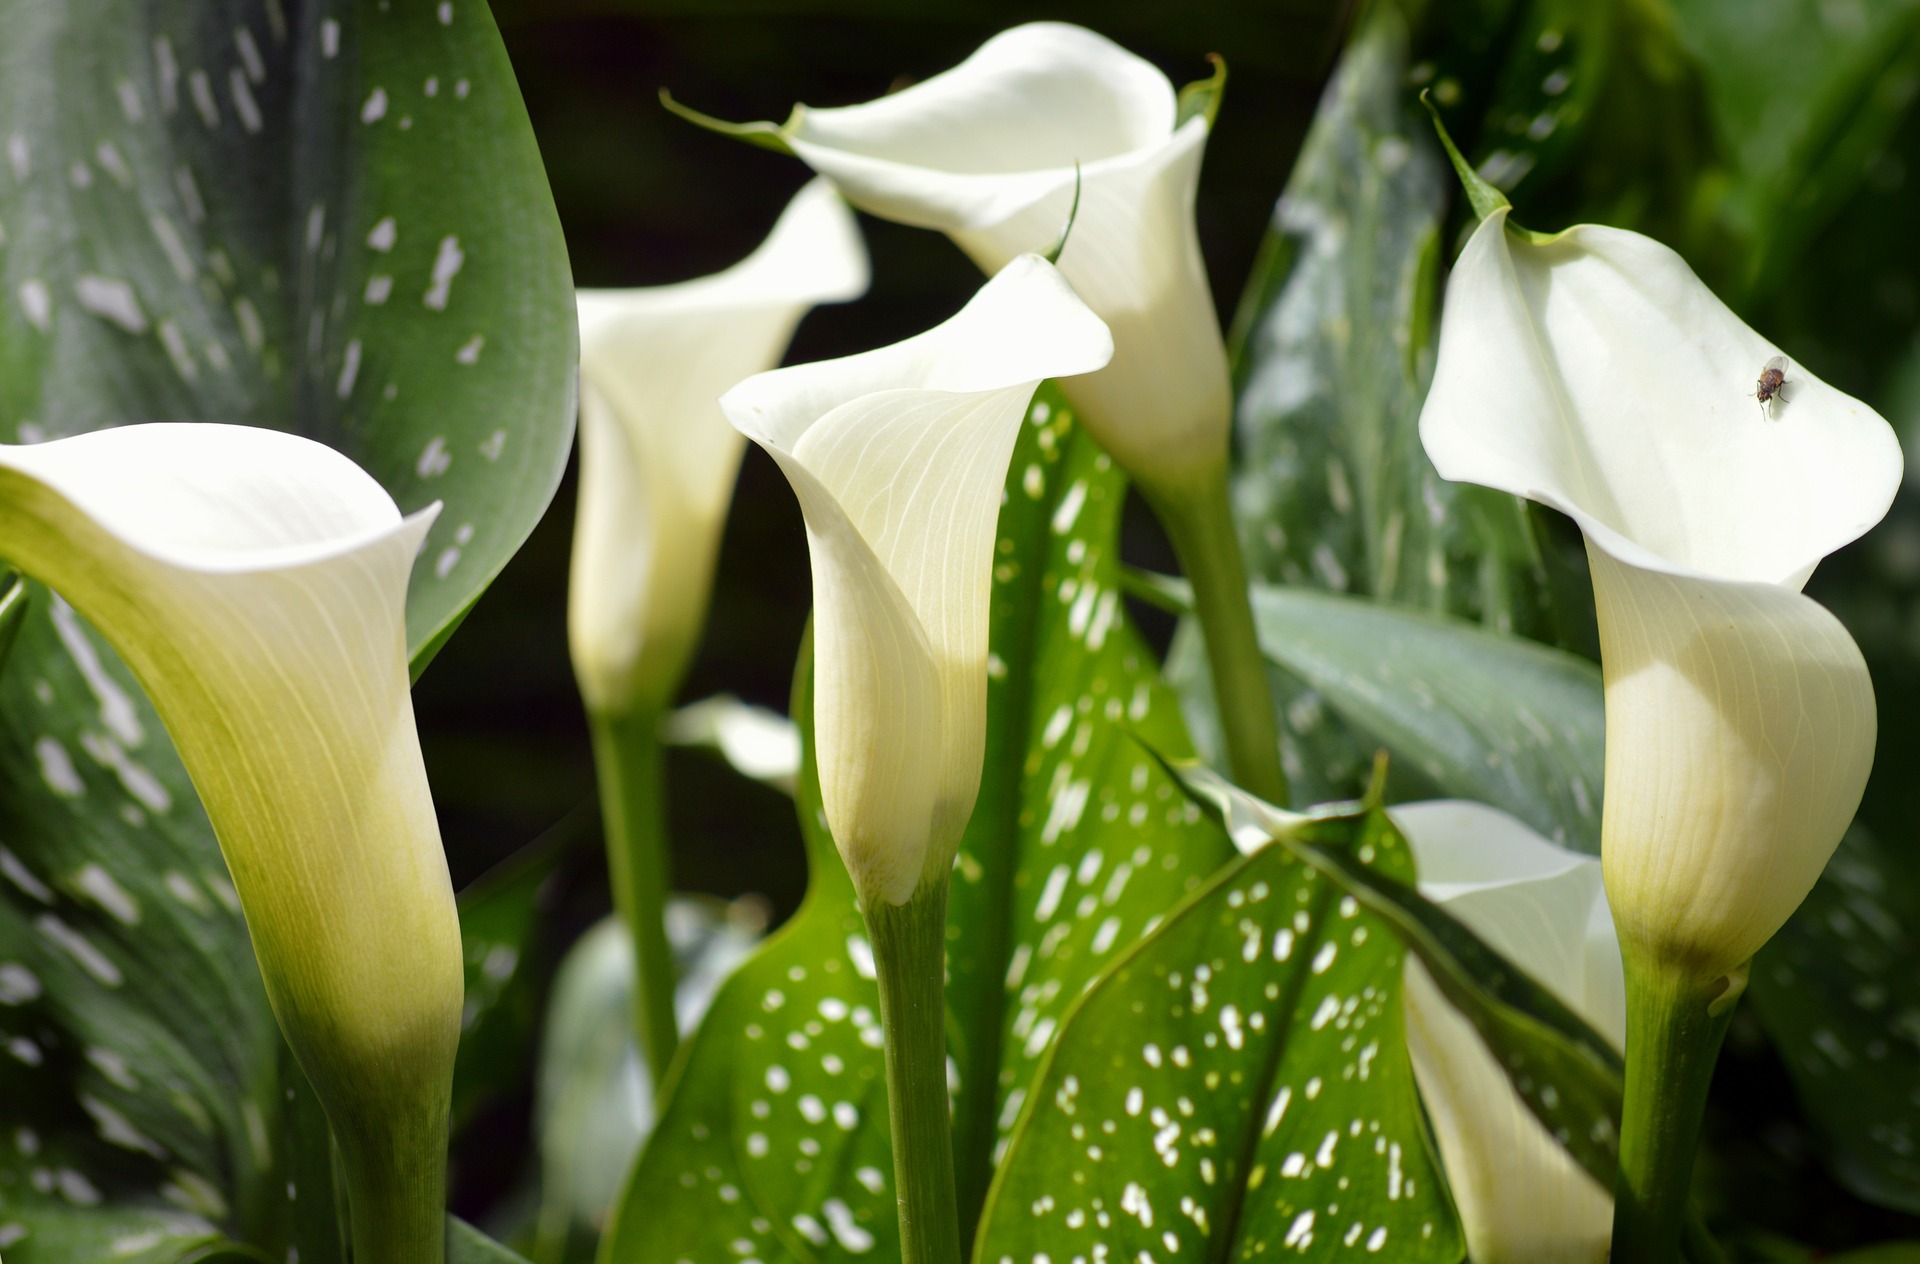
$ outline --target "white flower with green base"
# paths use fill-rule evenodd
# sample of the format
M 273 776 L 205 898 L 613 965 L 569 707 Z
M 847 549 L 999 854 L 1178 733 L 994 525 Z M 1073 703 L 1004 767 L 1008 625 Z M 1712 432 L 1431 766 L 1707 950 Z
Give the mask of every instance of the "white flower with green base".
M 412 714 L 404 620 L 408 574 L 435 509 L 404 519 L 385 489 L 346 457 L 302 437 L 249 427 L 160 423 L 100 431 L 37 446 L 0 448 L 0 554 L 62 595 L 114 645 L 154 702 L 203 801 L 232 875 L 275 1017 L 325 1109 L 339 1148 L 359 1262 L 409 1264 L 441 1258 L 444 1244 L 447 1116 L 464 987 L 459 922 Z
M 1419 960 L 1409 957 L 1406 967 L 1407 1038 L 1415 1072 L 1474 1264 L 1602 1264 L 1607 1259 L 1613 1200 L 1534 1116 L 1469 1020 L 1452 1007 Z M 1618 1047 L 1624 1043 L 1626 1016 L 1621 956 L 1597 860 L 1556 847 L 1510 815 L 1479 803 L 1433 801 L 1396 806 L 1388 811 L 1416 856 L 1421 894 L 1439 904 Z
M 1059 272 L 1112 331 L 1115 353 L 1107 367 L 1061 384 L 1089 431 L 1140 487 L 1167 529 L 1194 587 L 1236 778 L 1272 803 L 1287 801 L 1276 727 L 1246 596 L 1244 565 L 1229 510 L 1226 482 L 1232 403 L 1226 354 L 1199 247 L 1193 209 L 1205 147 L 1224 74 L 1179 93 L 1158 69 L 1092 30 L 1044 21 L 1015 27 L 992 38 L 958 67 L 872 102 L 841 108 L 796 107 L 786 124 L 724 125 L 682 109 L 696 121 L 796 155 L 834 182 L 855 206 L 878 216 L 945 232 L 989 275 L 1022 253 L 1058 248 Z
M 639 1040 L 657 1085 L 664 1080 L 679 1039 L 673 1012 L 674 964 L 662 925 L 668 882 L 660 725 L 684 678 L 704 625 L 719 546 L 745 441 L 723 418 L 714 400 L 735 382 L 778 363 L 798 322 L 815 303 L 853 299 L 867 289 L 868 263 L 851 211 L 825 181 L 803 187 L 758 250 L 727 271 L 671 286 L 579 292 L 581 345 L 580 488 L 569 590 L 569 641 L 575 673 L 592 728 L 615 897 L 633 935 L 640 981 L 635 1012 Z
M 814 739 L 826 820 L 855 886 L 872 939 L 880 992 L 904 1260 L 911 1264 L 954 1264 L 959 1257 L 947 1091 L 943 993 L 946 898 L 953 860 L 978 794 L 985 750 L 988 621 L 993 541 L 1002 487 L 1020 423 L 1041 380 L 1095 371 L 1113 354 L 1110 334 L 1053 267 L 1035 255 L 1008 263 L 956 316 L 930 332 L 863 355 L 783 369 L 748 379 L 721 398 L 727 419 L 776 458 L 795 489 L 807 524 L 815 597 L 813 636 Z
M 1606 696 L 1607 750 L 1602 859 L 1629 980 L 1628 1072 L 1614 1243 L 1621 1257 L 1665 1264 L 1675 1253 L 1703 1103 L 1720 1039 L 1751 959 L 1807 895 L 1853 816 L 1872 762 L 1877 727 L 1872 687 L 1860 652 L 1840 622 L 1800 591 L 1822 557 L 1867 532 L 1885 513 L 1901 480 L 1901 447 L 1884 419 L 1788 358 L 1784 392 L 1764 407 L 1754 397 L 1758 377 L 1780 350 L 1738 320 L 1670 249 L 1637 234 L 1584 225 L 1547 238 L 1510 227 L 1504 202 L 1490 201 L 1450 280 L 1435 377 L 1421 420 L 1422 441 L 1441 474 L 1523 495 L 1569 514 L 1585 533 L 1599 618 Z

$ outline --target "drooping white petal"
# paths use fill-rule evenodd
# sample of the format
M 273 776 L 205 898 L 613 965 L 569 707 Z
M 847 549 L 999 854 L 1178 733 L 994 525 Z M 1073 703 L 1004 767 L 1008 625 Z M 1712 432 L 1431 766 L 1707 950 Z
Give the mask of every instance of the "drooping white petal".
M 1527 1107 L 1468 1020 L 1449 1004 L 1420 963 L 1409 958 L 1406 974 L 1406 1027 L 1414 1067 L 1475 1264 L 1599 1264 L 1607 1258 L 1612 1213 L 1611 1196 L 1555 1142 Z M 1389 812 L 1412 846 L 1420 874 L 1420 888 L 1618 1045 L 1625 1039 L 1624 972 L 1596 861 L 1557 848 L 1505 813 L 1476 803 L 1433 802 L 1398 806 Z
M 1028 401 L 1041 379 L 1095 370 L 1112 354 L 1108 333 L 1052 267 L 1035 256 L 1008 264 L 957 316 L 926 334 L 864 355 L 780 370 L 744 381 L 720 401 L 729 421 L 769 450 L 789 475 L 807 520 L 815 590 L 815 727 L 824 802 L 839 847 L 864 894 L 900 904 L 934 866 L 947 864 L 973 807 L 983 757 L 987 620 L 993 534 L 1008 461 Z
M 1860 651 L 1837 618 L 1789 586 L 1714 580 L 1639 568 L 1613 558 L 1596 543 L 1588 548 L 1600 621 L 1608 730 L 1603 849 L 1607 881 L 1624 936 L 1712 980 L 1744 962 L 1784 924 L 1823 870 L 1859 803 L 1873 760 L 1878 725 L 1872 684 Z
M 686 667 L 704 618 L 717 549 L 744 441 L 719 412 L 715 399 L 731 385 L 778 362 L 799 319 L 816 303 L 851 299 L 866 290 L 867 259 L 850 211 L 824 180 L 802 188 L 760 248 L 731 270 L 681 284 L 639 289 L 582 291 L 581 481 L 570 589 L 569 636 L 577 676 L 589 707 L 605 712 L 666 705 Z
M 437 508 L 405 519 L 382 488 L 348 459 L 305 438 L 247 427 L 159 423 L 101 431 L 31 447 L 0 447 L 0 554 L 58 590 L 114 644 L 152 698 L 205 804 L 231 871 L 276 1015 L 340 1129 L 382 1103 L 382 1077 L 450 1075 L 463 987 L 459 932 L 452 891 L 413 723 L 404 628 L 405 589 L 413 558 Z
M 1879 415 L 1789 359 L 1785 395 L 1763 408 L 1753 395 L 1763 367 L 1780 352 L 1733 315 L 1671 250 L 1641 235 L 1595 226 L 1579 226 L 1544 244 L 1526 243 L 1506 230 L 1503 210 L 1482 222 L 1456 265 L 1449 286 L 1435 378 L 1421 418 L 1422 442 L 1443 476 L 1507 490 L 1565 510 L 1617 557 L 1636 565 L 1798 586 L 1822 557 L 1864 533 L 1884 515 L 1900 482 L 1902 460 L 1897 438 Z
M 1109 367 L 1064 385 L 1095 436 L 1131 474 L 1154 487 L 1181 486 L 1223 462 L 1231 407 L 1226 361 L 1194 225 L 1194 202 L 1208 125 L 1200 116 L 1179 125 L 1174 88 L 1155 67 L 1091 31 L 1060 23 L 1034 23 L 1002 32 L 954 69 L 870 103 L 835 109 L 798 108 L 783 135 L 795 153 L 835 182 L 855 205 L 874 214 L 947 232 L 989 274 L 1023 252 L 1048 249 L 1074 219 L 1058 264 L 1062 273 L 1113 332 L 1115 354 Z

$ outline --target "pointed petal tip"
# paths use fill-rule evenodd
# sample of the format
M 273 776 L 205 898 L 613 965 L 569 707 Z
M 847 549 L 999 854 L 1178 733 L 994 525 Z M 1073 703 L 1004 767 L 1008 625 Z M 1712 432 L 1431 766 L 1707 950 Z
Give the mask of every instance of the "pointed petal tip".
M 575 290 L 584 352 L 589 355 L 609 338 L 645 334 L 645 326 L 629 328 L 627 322 L 675 319 L 691 313 L 789 306 L 802 309 L 820 303 L 849 301 L 863 296 L 870 283 L 870 263 L 853 210 L 826 179 L 818 177 L 802 187 L 785 208 L 766 238 L 749 256 L 721 272 L 682 282 L 640 287 L 588 287 Z

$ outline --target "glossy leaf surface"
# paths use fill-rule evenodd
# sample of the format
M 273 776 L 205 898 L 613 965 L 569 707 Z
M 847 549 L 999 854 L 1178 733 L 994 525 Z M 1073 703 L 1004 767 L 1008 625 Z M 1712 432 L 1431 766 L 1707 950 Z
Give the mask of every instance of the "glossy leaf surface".
M 407 511 L 445 501 L 410 588 L 409 626 L 415 650 L 429 649 L 511 555 L 546 505 L 570 444 L 574 322 L 564 246 L 511 70 L 484 4 L 309 7 L 259 0 L 200 5 L 91 0 L 76 5 L 0 4 L 10 37 L 0 52 L 0 268 L 0 439 L 24 442 L 152 419 L 239 422 L 294 430 L 335 444 L 375 473 Z M 0 685 L 1 970 L 10 981 L 0 1022 L 22 1135 L 0 1146 L 0 1180 L 105 1225 L 121 1214 L 221 1227 L 281 1259 L 292 1244 L 277 1039 L 220 853 L 163 729 L 112 651 L 58 600 L 38 591 Z M 10 1261 L 83 1259 L 57 1244 L 56 1221 L 22 1207 Z M 186 1238 L 162 1225 L 155 1258 L 175 1259 Z
M 1432 368 L 1446 212 L 1454 197 L 1453 178 L 1426 117 L 1407 88 L 1409 38 L 1395 7 L 1379 5 L 1342 56 L 1275 213 L 1236 321 L 1239 463 L 1232 488 L 1250 573 L 1257 579 L 1363 595 L 1472 617 L 1498 628 L 1531 631 L 1546 625 L 1545 578 L 1526 508 L 1514 498 L 1439 479 L 1420 444 L 1417 421 Z M 1357 793 L 1371 758 L 1367 739 L 1326 714 L 1323 695 L 1311 684 L 1281 670 L 1272 679 L 1288 772 L 1298 802 L 1313 802 Z M 1202 748 L 1216 754 L 1207 677 L 1190 633 L 1183 634 L 1172 663 Z
M 1177 910 L 1094 984 L 1071 1013 L 1020 1122 L 993 1191 L 976 1261 L 1093 1258 L 1212 1261 L 1282 1255 L 1320 1261 L 1365 1256 L 1453 1264 L 1464 1249 L 1424 1134 L 1399 1007 L 1404 950 L 1372 915 L 1285 849 L 1275 846 L 1235 863 Z M 1410 880 L 1411 855 L 1382 813 L 1351 809 L 1306 824 L 1305 833 L 1361 863 Z
M 1816 1122 L 1837 1176 L 1860 1196 L 1885 1206 L 1920 1213 L 1920 982 L 1913 965 L 1920 956 L 1920 870 L 1909 850 L 1881 843 L 1858 826 L 1847 837 L 1805 903 L 1754 962 L 1750 986 L 1751 1002 L 1782 1054 L 1800 1096 Z
M 1620 1056 L 1602 1036 L 1518 963 L 1508 961 L 1450 913 L 1420 895 L 1408 877 L 1368 862 L 1365 849 L 1329 846 L 1309 830 L 1278 830 L 1267 847 L 1285 851 L 1325 877 L 1377 918 L 1426 968 L 1443 995 L 1471 1023 L 1529 1109 L 1598 1181 L 1611 1181 L 1617 1169 L 1618 1126 L 1624 1070 Z M 1217 814 L 1239 818 L 1237 809 L 1256 802 L 1203 766 L 1176 767 L 1184 787 Z M 1399 847 L 1406 843 L 1387 825 Z
M 1598 855 L 1604 760 L 1604 708 L 1599 669 L 1580 657 L 1454 618 L 1298 588 L 1255 586 L 1255 616 L 1263 652 L 1313 688 L 1328 709 L 1371 745 L 1384 747 L 1439 794 L 1497 805 L 1564 847 Z

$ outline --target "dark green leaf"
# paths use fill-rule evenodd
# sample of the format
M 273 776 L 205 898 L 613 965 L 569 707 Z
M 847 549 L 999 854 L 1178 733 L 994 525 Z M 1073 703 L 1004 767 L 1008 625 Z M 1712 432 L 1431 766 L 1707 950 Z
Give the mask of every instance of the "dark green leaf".
M 545 909 L 542 897 L 591 815 L 577 811 L 461 892 L 458 900 L 465 966 L 465 986 L 461 1041 L 455 1075 L 452 1115 L 456 1131 L 478 1106 L 517 1083 L 525 1069 L 539 1019 L 540 992 L 546 973 L 540 962 Z
M 1127 484 L 1117 468 L 1075 425 L 1059 394 L 1050 385 L 1037 397 L 1012 463 L 999 525 L 992 620 L 988 742 L 980 797 L 956 867 L 950 903 L 949 1005 L 954 1059 L 959 1070 L 955 1128 L 963 1221 L 970 1222 L 984 1196 L 996 1155 L 1024 1100 L 1026 1087 L 1067 1008 L 1102 968 L 1233 853 L 1223 834 L 1186 805 L 1175 787 L 1127 734 L 1129 729 L 1170 750 L 1190 750 L 1177 706 L 1124 608 L 1117 536 Z
M 1408 878 L 1369 864 L 1366 850 L 1325 846 L 1309 829 L 1270 829 L 1272 843 L 1327 877 L 1378 918 L 1424 965 L 1450 1003 L 1470 1021 L 1533 1114 L 1603 1186 L 1610 1186 L 1617 1170 L 1618 1126 L 1624 1070 L 1618 1051 L 1547 989 L 1491 948 L 1461 922 L 1417 893 Z M 1250 807 L 1255 821 L 1270 819 L 1273 812 L 1202 766 L 1171 766 L 1178 770 L 1184 788 L 1224 819 L 1242 819 Z
M 1901 122 L 1909 116 L 1920 86 L 1920 4 L 1902 0 L 1836 9 L 1812 0 L 1676 0 L 1668 7 L 1681 38 L 1697 59 L 1731 170 L 1712 230 L 1744 239 L 1749 247 L 1728 279 L 1750 294 L 1771 291 L 1793 278 L 1795 262 L 1816 234 L 1853 195 Z
M 1920 959 L 1920 869 L 1909 848 L 1887 846 L 1856 826 L 1804 904 L 1754 961 L 1749 992 L 1755 1009 L 1781 1053 L 1806 1108 L 1824 1140 L 1835 1175 L 1859 1196 L 1887 1207 L 1920 1213 L 1920 977 L 1914 966 Z
M 445 502 L 409 591 L 410 644 L 427 648 L 497 572 L 543 512 L 570 446 L 575 327 L 564 244 L 514 79 L 484 3 L 394 5 L 368 0 L 326 8 L 250 0 L 212 4 L 0 0 L 0 212 L 9 280 L 0 313 L 0 437 L 28 442 L 132 421 L 204 420 L 287 427 L 339 446 L 378 476 L 407 511 Z M 290 1241 L 278 1041 L 221 856 L 162 726 L 114 655 L 65 605 L 40 593 L 23 624 L 0 688 L 0 964 L 7 1092 L 23 1137 L 0 1148 L 0 1183 L 49 1194 L 19 1213 L 30 1235 L 7 1254 L 33 1260 L 26 1242 L 53 1234 L 63 1202 L 106 1233 L 120 1215 L 197 1217 L 203 1238 L 217 1225 L 283 1259 Z
M 1407 36 L 1395 7 L 1378 4 L 1340 61 L 1274 216 L 1267 242 L 1236 319 L 1237 434 L 1242 458 L 1232 487 L 1250 572 L 1258 579 L 1375 596 L 1413 606 L 1461 614 L 1509 631 L 1548 632 L 1547 582 L 1525 507 L 1513 497 L 1439 479 L 1420 444 L 1417 422 L 1432 368 L 1444 216 L 1456 186 L 1428 119 L 1407 87 Z M 1325 698 L 1311 683 L 1279 670 L 1271 679 L 1287 770 L 1297 801 L 1313 802 L 1357 793 L 1370 762 L 1369 740 L 1326 713 Z M 1169 663 L 1202 750 L 1219 754 L 1210 688 L 1195 638 L 1183 631 Z
M 1604 708 L 1599 669 L 1583 658 L 1460 620 L 1312 590 L 1256 585 L 1252 596 L 1262 651 L 1306 684 L 1356 733 L 1417 771 L 1439 794 L 1497 805 L 1564 847 L 1598 855 L 1604 760 Z
M 1920 1242 L 1888 1243 L 1856 1251 L 1851 1251 L 1829 1257 L 1825 1264 L 1920 1264 Z
M 1214 1261 L 1284 1255 L 1319 1260 L 1365 1257 L 1454 1264 L 1463 1249 L 1443 1184 L 1428 1151 L 1403 1032 L 1400 1002 L 1403 949 L 1374 916 L 1289 852 L 1275 846 L 1238 861 L 1180 907 L 1097 980 L 1071 1011 L 1020 1121 L 992 1193 L 977 1259 Z M 1412 859 L 1383 814 L 1350 808 L 1302 827 L 1328 849 L 1410 880 Z
M 523 1257 L 492 1239 L 463 1220 L 451 1216 L 448 1223 L 447 1264 L 528 1264 Z
M 1234 486 L 1252 573 L 1270 581 L 1312 585 L 1475 616 L 1494 626 L 1528 628 L 1537 621 L 1536 552 L 1520 502 L 1443 481 L 1427 460 L 1416 427 L 1432 365 L 1442 218 L 1453 182 L 1428 120 L 1405 89 L 1406 35 L 1392 8 L 1383 4 L 1345 53 L 1273 218 L 1273 270 L 1250 287 L 1239 373 L 1238 433 L 1243 459 Z

